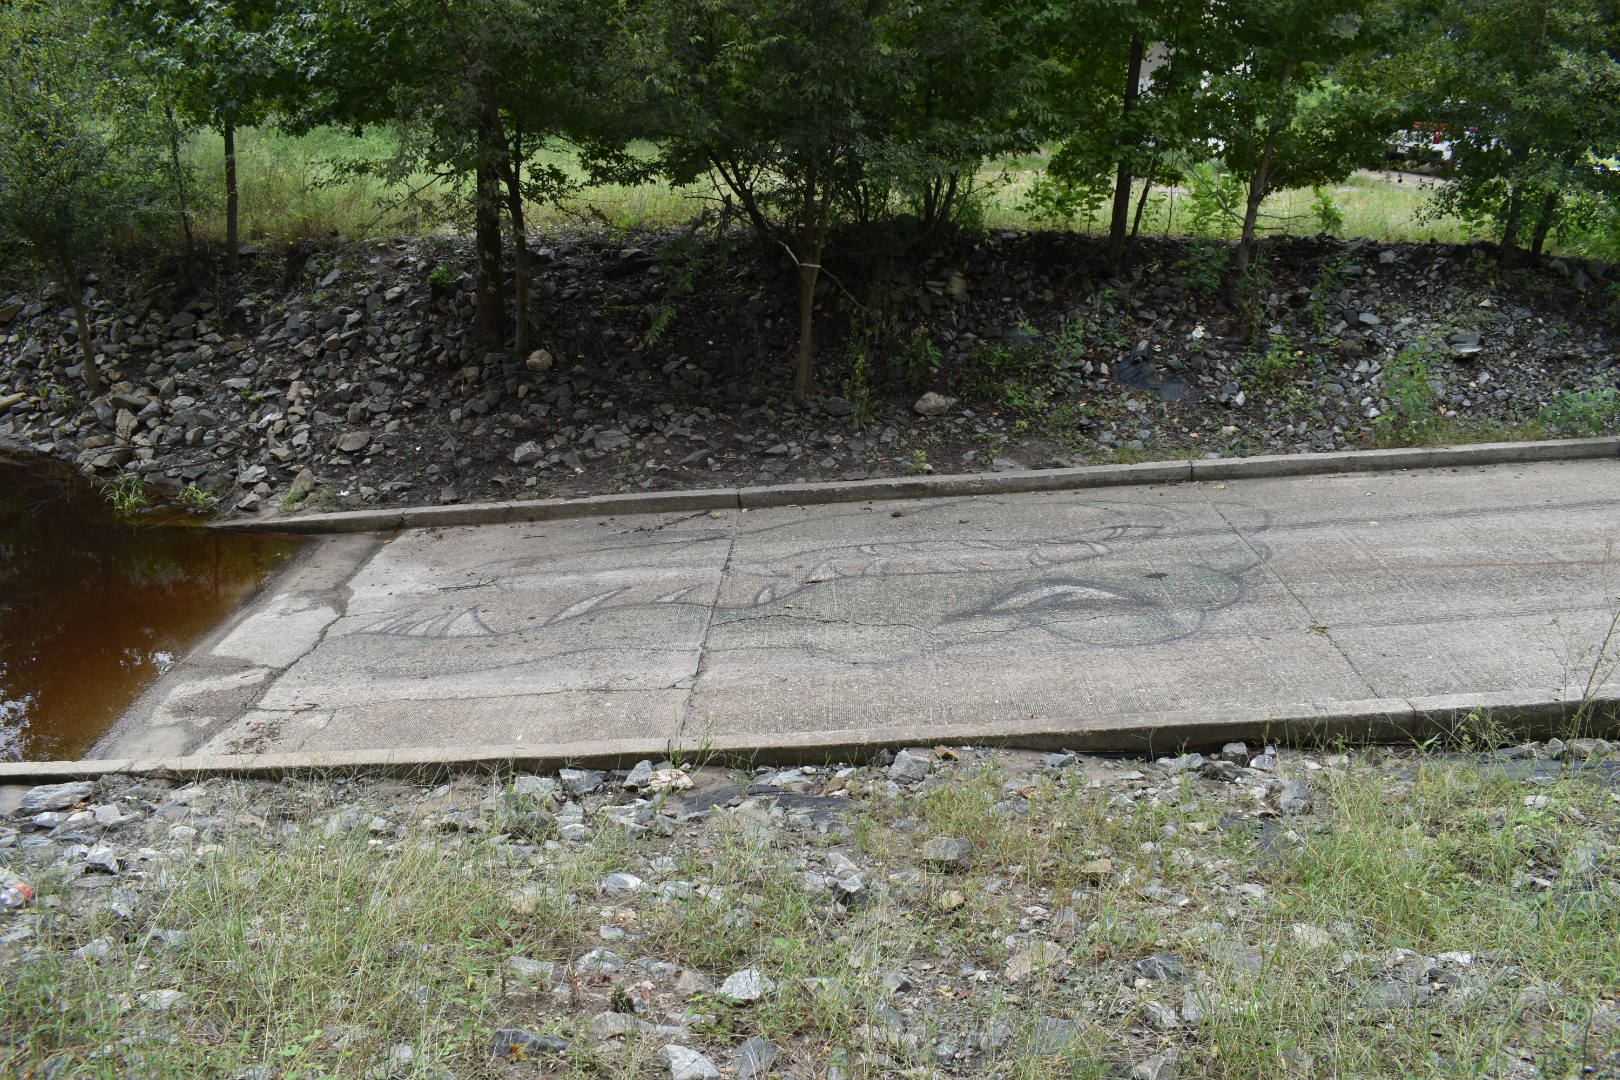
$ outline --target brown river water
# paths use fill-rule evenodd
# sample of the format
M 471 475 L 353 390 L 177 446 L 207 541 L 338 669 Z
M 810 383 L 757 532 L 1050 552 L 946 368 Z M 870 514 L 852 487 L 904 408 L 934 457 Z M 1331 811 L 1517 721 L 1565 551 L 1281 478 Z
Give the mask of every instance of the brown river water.
M 49 760 L 84 756 L 143 689 L 180 660 L 202 636 L 242 605 L 303 543 L 295 538 L 204 529 L 178 512 L 160 509 L 142 515 L 138 524 L 119 520 L 104 499 L 74 474 L 50 463 L 0 450 L 0 760 Z

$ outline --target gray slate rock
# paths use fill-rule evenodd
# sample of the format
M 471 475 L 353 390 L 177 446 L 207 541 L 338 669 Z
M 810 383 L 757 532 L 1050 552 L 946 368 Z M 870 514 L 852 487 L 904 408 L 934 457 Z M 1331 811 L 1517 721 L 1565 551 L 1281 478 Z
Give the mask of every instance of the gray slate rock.
M 735 1004 L 744 1004 L 759 1000 L 775 986 L 774 982 L 766 977 L 756 968 L 751 967 L 732 972 L 722 983 L 718 992 L 721 997 Z
M 1177 957 L 1169 954 L 1159 954 L 1137 961 L 1130 966 L 1130 970 L 1133 974 L 1152 980 L 1173 983 L 1185 983 L 1191 980 L 1191 973 L 1183 961 Z
M 968 865 L 971 857 L 972 845 L 969 840 L 952 837 L 934 837 L 924 843 L 922 853 L 925 860 L 938 866 L 950 868 L 960 868 Z
M 659 1057 L 669 1068 L 671 1080 L 714 1080 L 720 1076 L 720 1071 L 708 1058 L 694 1050 L 673 1044 L 662 1047 Z
M 1028 1043 L 1028 1052 L 1034 1055 L 1044 1057 L 1060 1053 L 1078 1038 L 1082 1032 L 1081 1026 L 1074 1021 L 1047 1016 L 1036 1017 Z
M 30 817 L 42 812 L 66 809 L 89 799 L 94 787 L 93 780 L 36 786 L 24 795 L 14 815 L 18 817 Z
M 539 1033 L 519 1028 L 497 1029 L 492 1038 L 490 1056 L 510 1061 L 528 1057 L 560 1054 L 566 1052 L 571 1044 L 557 1036 Z
M 933 762 L 929 757 L 906 750 L 902 750 L 896 756 L 888 771 L 891 778 L 900 781 L 920 781 L 926 778 L 932 770 Z
M 577 795 L 589 794 L 600 788 L 606 775 L 600 770 L 587 770 L 561 769 L 558 774 L 563 790 L 570 794 Z
M 776 1059 L 777 1053 L 767 1041 L 757 1035 L 746 1040 L 735 1049 L 731 1058 L 731 1067 L 741 1080 L 754 1080 L 768 1073 Z

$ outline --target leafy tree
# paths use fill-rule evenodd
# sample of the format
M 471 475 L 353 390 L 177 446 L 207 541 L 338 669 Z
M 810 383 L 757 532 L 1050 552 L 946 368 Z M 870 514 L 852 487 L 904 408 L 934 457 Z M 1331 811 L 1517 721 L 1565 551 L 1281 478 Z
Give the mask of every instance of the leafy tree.
M 648 133 L 660 141 L 659 171 L 671 181 L 686 185 L 706 176 L 734 203 L 764 242 L 781 248 L 797 267 L 800 335 L 792 396 L 797 403 L 807 398 L 813 373 L 813 303 L 830 235 L 841 222 L 870 222 L 905 204 L 921 212 L 925 235 L 937 234 L 983 157 L 1009 147 L 1033 144 L 1035 127 L 1020 121 L 1020 89 L 1029 73 L 1016 67 L 1015 5 L 953 0 L 926 9 L 892 0 L 668 0 L 649 6 L 639 32 L 653 45 L 642 55 L 650 88 Z
M 297 92 L 288 52 L 289 13 L 282 11 L 279 0 L 123 0 L 108 6 L 122 24 L 136 60 L 161 88 L 165 101 L 189 123 L 203 125 L 221 132 L 224 144 L 224 182 L 226 197 L 226 245 L 229 260 L 235 265 L 240 247 L 240 203 L 237 171 L 236 134 L 239 127 L 263 122 L 277 102 Z
M 1241 281 L 1252 263 L 1260 205 L 1272 191 L 1331 183 L 1379 157 L 1390 133 L 1390 113 L 1376 96 L 1337 77 L 1341 65 L 1388 42 L 1397 25 L 1391 12 L 1370 0 L 1232 0 L 1208 7 L 1200 33 L 1205 43 L 1203 84 L 1194 99 L 1195 125 L 1209 136 L 1211 148 L 1246 183 L 1234 269 Z
M 1088 0 L 1038 5 L 1032 12 L 1036 44 L 1045 49 L 1056 73 L 1051 91 L 1058 123 L 1050 130 L 1057 144 L 1046 173 L 1037 184 L 1031 201 L 1039 209 L 1059 219 L 1089 213 L 1111 200 L 1108 258 L 1115 262 L 1123 255 L 1154 181 L 1175 178 L 1196 141 L 1190 102 L 1204 71 L 1198 52 L 1201 5 L 1175 0 Z M 1138 177 L 1145 181 L 1133 226 L 1130 210 L 1131 187 Z
M 334 122 L 356 127 L 387 123 L 397 136 L 398 152 L 388 161 L 358 163 L 358 168 L 397 182 L 425 171 L 445 181 L 458 203 L 471 208 L 478 259 L 477 318 L 481 339 L 492 348 L 504 344 L 506 329 L 502 289 L 503 213 L 513 236 L 516 321 L 514 352 L 526 352 L 529 308 L 525 205 L 554 200 L 573 189 L 574 178 L 555 165 L 536 160 L 556 140 L 571 139 L 586 146 L 598 161 L 615 157 L 603 110 L 617 99 L 609 7 L 581 0 L 323 0 L 302 26 L 297 65 L 312 91 L 292 107 L 290 122 L 295 128 Z
M 1449 184 L 1439 192 L 1439 208 L 1495 224 L 1503 264 L 1512 264 L 1520 256 L 1522 235 L 1529 230 L 1531 256 L 1538 256 L 1564 210 L 1578 202 L 1581 191 L 1614 194 L 1617 178 L 1612 162 L 1620 146 L 1620 24 L 1611 5 L 1598 0 L 1450 0 L 1429 10 L 1429 31 L 1401 60 L 1414 89 L 1405 104 L 1415 118 L 1442 125 L 1455 150 Z
M 83 357 L 82 378 L 89 393 L 99 393 L 101 381 L 81 283 L 84 270 L 117 244 L 143 236 L 171 219 L 170 187 L 166 184 L 161 132 L 144 106 L 143 91 L 105 47 L 103 29 L 89 5 L 58 0 L 15 0 L 0 7 L 0 129 L 8 134 L 0 143 L 0 237 L 55 273 L 74 310 Z

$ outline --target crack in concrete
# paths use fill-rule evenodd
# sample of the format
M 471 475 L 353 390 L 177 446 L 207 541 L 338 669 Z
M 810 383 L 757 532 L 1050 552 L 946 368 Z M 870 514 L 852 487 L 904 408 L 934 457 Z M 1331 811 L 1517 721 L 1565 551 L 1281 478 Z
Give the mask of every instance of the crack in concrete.
M 1331 627 L 1323 623 L 1305 602 L 1280 575 L 1270 568 L 1266 559 L 1266 553 L 1249 538 L 1242 528 L 1231 520 L 1217 503 L 1206 495 L 1205 502 L 1256 559 L 1256 568 L 1265 567 L 1267 572 L 1297 606 L 1307 615 L 1307 627 L 1322 626 L 1320 636 L 1327 640 L 1345 663 L 1350 672 L 1360 679 L 1370 697 L 1375 698 L 1379 696 L 1370 679 L 1338 640 L 1333 637 Z
M 698 688 L 707 669 L 710 647 L 710 639 L 715 621 L 715 614 L 719 599 L 719 593 L 724 587 L 735 555 L 737 532 L 733 531 L 727 542 L 727 549 L 719 571 L 714 600 L 706 605 L 703 630 L 698 642 L 697 659 L 686 698 L 681 705 L 677 721 L 683 731 L 687 716 L 691 715 Z
M 788 612 L 774 612 L 754 615 L 725 620 L 723 625 L 734 625 L 771 619 L 784 619 L 828 625 L 883 629 L 909 628 L 930 635 L 937 634 L 938 630 L 907 622 L 868 622 L 851 619 L 838 619 Z
M 340 583 L 330 589 L 330 598 L 334 616 L 322 626 L 312 643 L 289 663 L 281 667 L 267 666 L 270 673 L 259 686 L 258 691 L 233 715 L 209 727 L 192 744 L 192 749 L 207 742 L 254 711 L 277 712 L 276 710 L 260 710 L 259 704 L 282 676 L 311 655 L 322 645 L 331 629 L 345 617 L 348 605 L 353 596 L 352 582 L 367 567 L 386 541 L 379 535 L 361 557 L 357 558 Z

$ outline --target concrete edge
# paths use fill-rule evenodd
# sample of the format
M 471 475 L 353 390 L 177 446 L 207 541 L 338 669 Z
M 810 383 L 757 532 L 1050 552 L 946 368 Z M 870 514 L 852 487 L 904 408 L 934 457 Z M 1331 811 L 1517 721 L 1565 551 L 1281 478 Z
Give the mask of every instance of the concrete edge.
M 215 522 L 210 527 L 233 530 L 305 534 L 388 531 L 411 528 L 498 524 L 649 513 L 679 513 L 886 500 L 1072 490 L 1126 485 L 1488 465 L 1620 457 L 1620 437 L 1208 459 L 1180 460 L 1011 472 L 880 478 L 868 480 L 624 494 L 553 500 L 533 500 L 350 511 Z
M 1404 742 L 1469 732 L 1484 740 L 1495 732 L 1518 738 L 1545 738 L 1565 733 L 1578 717 L 1593 731 L 1608 735 L 1620 734 L 1620 690 L 1619 686 L 1583 701 L 1577 693 L 1510 692 L 1478 695 L 1457 694 L 1411 699 L 1394 698 L 1287 707 L 1136 715 L 1114 723 L 1069 725 L 1041 719 L 940 726 L 917 725 L 771 735 L 746 734 L 708 738 L 594 740 L 551 745 L 459 746 L 133 759 L 129 758 L 0 763 L 0 784 L 33 784 L 116 775 L 173 778 L 219 776 L 274 778 L 332 772 L 398 775 L 475 770 L 548 771 L 567 766 L 626 767 L 640 760 L 679 756 L 698 761 L 778 765 L 867 760 L 881 750 L 921 745 L 950 744 L 1084 752 L 1172 753 L 1239 740 L 1264 740 L 1304 746 Z

